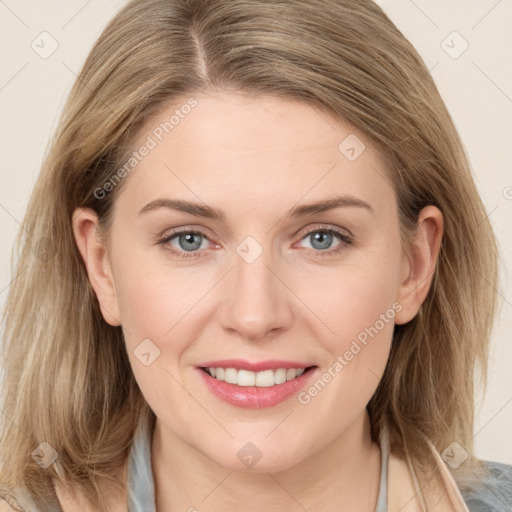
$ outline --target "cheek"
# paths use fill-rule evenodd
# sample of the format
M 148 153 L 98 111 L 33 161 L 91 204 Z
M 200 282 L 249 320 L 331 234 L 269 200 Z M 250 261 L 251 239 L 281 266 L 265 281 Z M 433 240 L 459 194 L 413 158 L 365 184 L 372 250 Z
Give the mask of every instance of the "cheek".
M 349 393 L 352 399 L 366 403 L 373 393 L 384 370 L 389 355 L 396 311 L 393 301 L 392 290 L 388 284 L 375 279 L 364 282 L 347 283 L 343 291 L 338 292 L 337 309 L 332 306 L 327 318 L 332 330 L 336 333 L 324 345 L 331 356 L 331 361 L 327 366 L 331 373 L 339 375 L 337 385 Z M 358 404 L 352 403 L 356 410 Z
M 360 276 L 354 271 L 350 278 L 345 280 L 338 290 L 331 292 L 331 296 L 336 298 L 330 302 L 327 314 L 333 331 L 340 334 L 343 340 L 356 338 L 363 339 L 365 332 L 374 327 L 379 331 L 386 330 L 386 326 L 392 326 L 395 312 L 393 306 L 395 299 L 395 286 L 381 275 L 373 275 L 367 272 Z
M 139 266 L 139 270 L 127 268 L 116 286 L 123 328 L 128 334 L 129 342 L 135 342 L 137 338 L 159 338 L 173 326 L 173 319 L 169 314 L 168 299 L 169 301 L 167 284 L 151 272 L 144 273 Z
M 159 340 L 169 336 L 178 323 L 180 328 L 187 323 L 188 314 L 201 299 L 207 290 L 206 276 L 199 268 L 190 270 L 182 267 L 174 267 L 166 261 L 165 255 L 159 254 L 160 248 L 152 247 L 127 254 L 121 254 L 115 263 L 115 275 L 116 289 L 123 327 L 128 334 L 127 338 L 132 344 L 140 338 L 152 338 Z
M 383 243 L 363 251 L 356 251 L 342 263 L 326 272 L 324 268 L 311 273 L 301 286 L 300 295 L 323 322 L 332 336 L 329 337 L 342 344 L 356 337 L 375 325 L 379 331 L 387 331 L 388 337 L 392 328 L 397 310 L 397 306 L 393 307 L 396 299 L 399 281 L 399 245 L 387 246 Z

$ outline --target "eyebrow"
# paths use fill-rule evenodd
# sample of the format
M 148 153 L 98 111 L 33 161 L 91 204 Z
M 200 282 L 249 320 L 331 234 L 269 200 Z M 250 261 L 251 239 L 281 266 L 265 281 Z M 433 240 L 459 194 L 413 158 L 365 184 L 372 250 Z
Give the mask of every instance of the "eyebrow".
M 205 204 L 181 200 L 165 198 L 153 200 L 147 204 L 139 211 L 139 215 L 161 208 L 167 208 L 205 218 L 217 220 L 225 222 L 226 218 L 223 211 L 209 206 Z M 365 201 L 350 195 L 343 195 L 313 203 L 297 206 L 288 211 L 283 218 L 292 217 L 303 217 L 312 214 L 319 213 L 341 207 L 359 207 L 374 213 L 372 206 Z

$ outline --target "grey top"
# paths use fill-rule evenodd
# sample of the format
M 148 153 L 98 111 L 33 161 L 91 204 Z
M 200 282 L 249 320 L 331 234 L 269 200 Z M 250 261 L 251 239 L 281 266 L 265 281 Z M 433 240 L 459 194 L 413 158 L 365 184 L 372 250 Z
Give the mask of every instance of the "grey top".
M 469 489 L 460 489 L 461 493 L 470 512 L 507 512 L 512 511 L 512 465 L 491 461 L 484 461 L 490 470 L 490 476 L 477 487 Z
M 128 500 L 128 512 L 156 512 L 154 484 L 151 462 L 151 442 L 152 434 L 145 424 L 141 424 L 138 429 L 131 450 L 128 469 L 129 495 Z M 470 512 L 505 512 L 512 511 L 512 465 L 491 461 L 483 461 L 491 470 L 490 476 L 477 487 L 470 489 L 460 489 L 461 494 Z M 375 512 L 387 512 L 387 482 L 389 451 L 389 435 L 385 426 L 381 431 L 380 443 L 381 455 L 381 472 L 378 496 Z

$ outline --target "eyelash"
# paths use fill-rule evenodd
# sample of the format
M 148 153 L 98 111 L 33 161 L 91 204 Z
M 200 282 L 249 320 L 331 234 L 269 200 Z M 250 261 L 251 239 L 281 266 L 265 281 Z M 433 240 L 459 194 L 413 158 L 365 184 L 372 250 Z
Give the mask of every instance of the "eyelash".
M 340 239 L 341 243 L 333 249 L 320 250 L 308 249 L 315 253 L 315 257 L 326 257 L 341 253 L 346 247 L 353 244 L 353 238 L 340 230 L 331 227 L 323 226 L 314 228 L 302 233 L 299 240 L 301 241 L 308 236 L 318 232 L 325 233 L 336 236 Z M 201 250 L 189 251 L 178 251 L 168 245 L 171 240 L 177 236 L 185 234 L 199 234 L 211 242 L 206 233 L 199 228 L 192 230 L 183 229 L 174 231 L 159 239 L 157 243 L 163 246 L 165 250 L 178 257 L 183 259 L 190 258 L 197 258 L 201 256 Z

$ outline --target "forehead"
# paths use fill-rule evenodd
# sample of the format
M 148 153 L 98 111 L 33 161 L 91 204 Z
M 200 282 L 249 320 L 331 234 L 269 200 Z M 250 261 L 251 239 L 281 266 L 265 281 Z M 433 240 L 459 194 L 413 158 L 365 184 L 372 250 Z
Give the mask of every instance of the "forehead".
M 350 194 L 372 203 L 388 203 L 395 198 L 381 158 L 362 134 L 346 124 L 303 102 L 267 96 L 252 98 L 233 93 L 197 94 L 193 99 L 186 97 L 164 108 L 140 130 L 133 148 L 151 147 L 137 161 L 123 190 L 124 200 L 142 206 L 144 202 L 168 195 L 193 200 L 200 200 L 218 207 L 268 205 L 269 198 L 279 198 L 278 203 L 289 207 L 306 196 L 308 200 L 323 199 L 330 194 Z

